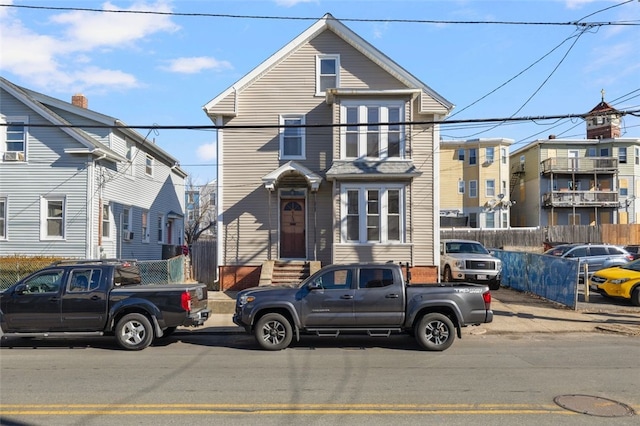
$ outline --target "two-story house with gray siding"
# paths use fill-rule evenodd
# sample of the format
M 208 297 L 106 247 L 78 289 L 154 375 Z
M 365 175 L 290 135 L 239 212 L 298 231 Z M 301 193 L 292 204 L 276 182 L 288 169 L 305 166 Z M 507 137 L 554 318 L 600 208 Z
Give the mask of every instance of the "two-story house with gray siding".
M 333 17 L 327 14 L 281 49 L 203 107 L 210 119 L 218 126 L 218 262 L 222 289 L 237 289 L 258 284 L 265 266 L 273 262 L 312 261 L 316 264 L 382 261 L 407 262 L 412 265 L 414 279 L 437 280 L 439 233 L 438 155 L 439 127 L 435 122 L 443 119 L 452 109 L 452 104 Z
M 163 245 L 183 244 L 184 181 L 186 174 L 179 166 L 176 159 L 140 134 L 130 129 L 118 119 L 89 110 L 87 98 L 82 95 L 74 95 L 71 104 L 16 85 L 0 76 L 0 220 L 0 256 L 15 255 L 47 255 L 78 258 L 135 258 L 143 260 L 161 259 Z

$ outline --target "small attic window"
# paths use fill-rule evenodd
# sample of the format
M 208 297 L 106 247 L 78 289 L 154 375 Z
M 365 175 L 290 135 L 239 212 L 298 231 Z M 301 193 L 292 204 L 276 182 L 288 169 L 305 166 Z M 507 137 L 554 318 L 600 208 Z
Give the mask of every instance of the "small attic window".
M 316 95 L 324 95 L 327 89 L 339 87 L 339 81 L 340 59 L 339 55 L 318 55 L 316 58 Z

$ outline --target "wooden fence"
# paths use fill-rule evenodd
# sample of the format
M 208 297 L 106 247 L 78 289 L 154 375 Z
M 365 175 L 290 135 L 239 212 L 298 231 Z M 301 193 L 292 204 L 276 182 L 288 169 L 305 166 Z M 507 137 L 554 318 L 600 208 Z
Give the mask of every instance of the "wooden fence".
M 191 262 L 193 274 L 193 279 L 201 283 L 206 284 L 209 290 L 217 290 L 216 274 L 217 266 L 217 245 L 215 240 L 200 240 L 192 244 L 190 248 Z
M 543 249 L 545 242 L 592 243 L 606 243 L 618 245 L 640 244 L 640 224 L 603 224 L 594 226 L 582 225 L 554 226 L 539 228 L 482 229 L 471 228 L 441 229 L 440 234 L 441 239 L 461 238 L 479 241 L 488 248 L 503 248 L 507 250 L 518 250 L 538 252 Z

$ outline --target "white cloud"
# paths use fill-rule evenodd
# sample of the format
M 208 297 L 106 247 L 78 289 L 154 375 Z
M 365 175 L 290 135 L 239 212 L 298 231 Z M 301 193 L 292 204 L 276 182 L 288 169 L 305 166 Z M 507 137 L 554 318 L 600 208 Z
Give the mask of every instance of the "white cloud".
M 218 70 L 229 69 L 233 69 L 232 65 L 226 61 L 219 61 L 211 57 L 184 57 L 171 60 L 168 65 L 161 68 L 167 71 L 186 74 L 195 74 L 208 69 Z
M 100 68 L 92 63 L 92 58 L 96 53 L 106 50 L 119 50 L 135 48 L 137 43 L 153 33 L 178 31 L 180 27 L 172 23 L 169 16 L 146 14 L 106 13 L 79 11 L 66 12 L 55 15 L 50 19 L 47 35 L 37 33 L 18 19 L 19 13 L 13 10 L 0 14 L 0 24 L 3 50 L 0 70 L 7 71 L 19 76 L 29 84 L 55 92 L 82 91 L 92 88 L 103 90 L 110 88 L 123 89 L 140 86 L 135 76 L 120 70 Z M 137 2 L 130 5 L 129 10 L 138 10 L 170 12 L 171 8 L 165 0 L 159 0 L 155 3 Z M 108 1 L 102 5 L 104 10 L 121 10 Z
M 196 151 L 199 159 L 208 161 L 210 160 L 214 160 L 216 157 L 216 146 L 215 142 L 210 144 L 205 144 L 198 147 Z
M 275 3 L 279 6 L 288 7 L 292 7 L 302 3 L 316 3 L 319 1 L 315 0 L 275 0 Z

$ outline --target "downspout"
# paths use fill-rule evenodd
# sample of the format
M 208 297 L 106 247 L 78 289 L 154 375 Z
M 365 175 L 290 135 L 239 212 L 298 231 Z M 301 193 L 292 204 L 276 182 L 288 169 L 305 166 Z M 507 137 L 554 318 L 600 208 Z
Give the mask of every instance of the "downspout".
M 272 260 L 272 190 L 269 188 L 267 188 L 268 204 L 268 243 L 267 260 Z
M 317 190 L 313 192 L 314 198 L 314 207 L 313 205 L 314 211 L 314 255 L 313 260 L 317 262 Z

